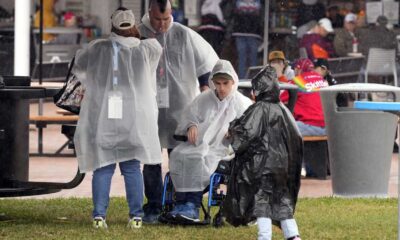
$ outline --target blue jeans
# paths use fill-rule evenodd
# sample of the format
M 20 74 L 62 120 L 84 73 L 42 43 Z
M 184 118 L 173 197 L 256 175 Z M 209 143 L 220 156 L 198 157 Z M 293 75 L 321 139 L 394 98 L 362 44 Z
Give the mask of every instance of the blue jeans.
M 199 192 L 177 192 L 175 193 L 176 201 L 177 204 L 184 204 L 188 202 L 194 203 L 193 204 L 197 207 L 195 208 L 200 208 L 203 196 L 203 192 L 201 191 L 197 191 Z
M 326 133 L 325 128 L 311 125 L 307 124 L 304 123 L 300 121 L 296 121 L 297 125 L 302 136 L 315 136 L 326 135 Z
M 236 47 L 238 56 L 239 68 L 239 78 L 242 79 L 246 76 L 246 74 L 248 67 L 252 66 L 256 66 L 258 65 L 257 56 L 258 52 L 258 48 L 260 44 L 260 40 L 259 39 L 255 37 L 245 36 L 236 36 L 235 39 Z
M 129 217 L 138 216 L 143 216 L 142 203 L 143 205 L 143 179 L 140 167 L 140 162 L 137 160 L 129 160 L 131 161 L 120 162 L 119 165 L 121 173 L 124 177 L 125 184 L 126 196 L 129 208 Z M 97 217 L 100 216 L 104 218 L 106 217 L 106 214 L 109 203 L 109 198 L 111 182 L 113 174 L 115 170 L 116 164 L 112 164 L 107 166 L 97 169 L 93 172 L 92 187 L 92 195 L 94 208 L 93 213 L 93 217 Z

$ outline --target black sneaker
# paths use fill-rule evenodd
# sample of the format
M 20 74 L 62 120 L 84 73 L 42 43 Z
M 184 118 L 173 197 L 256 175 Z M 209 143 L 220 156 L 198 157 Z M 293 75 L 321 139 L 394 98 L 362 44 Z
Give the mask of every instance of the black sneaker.
M 161 213 L 161 210 L 153 205 L 146 204 L 143 206 L 144 216 L 142 219 L 143 223 L 148 224 L 156 224 L 159 222 L 158 220 Z

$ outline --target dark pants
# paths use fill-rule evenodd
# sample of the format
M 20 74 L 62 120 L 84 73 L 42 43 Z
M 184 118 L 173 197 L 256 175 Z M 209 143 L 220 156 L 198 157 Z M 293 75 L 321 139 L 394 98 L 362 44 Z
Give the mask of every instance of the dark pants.
M 200 208 L 201 206 L 202 199 L 203 195 L 203 192 L 201 191 L 197 192 L 176 192 L 176 200 L 177 204 L 185 204 L 186 202 L 190 202 L 194 204 L 197 207 L 195 208 Z
M 147 204 L 143 208 L 145 214 L 160 214 L 162 207 L 162 188 L 163 190 L 161 164 L 149 165 L 145 164 L 143 168 L 143 177 L 144 183 L 145 195 L 147 199 Z
M 162 209 L 162 193 L 163 189 L 162 172 L 162 168 L 161 164 L 152 165 L 144 164 L 143 171 L 143 177 L 144 183 L 145 195 L 147 199 L 147 204 L 143 208 L 145 214 L 160 214 Z M 172 150 L 173 149 L 168 149 L 168 156 Z

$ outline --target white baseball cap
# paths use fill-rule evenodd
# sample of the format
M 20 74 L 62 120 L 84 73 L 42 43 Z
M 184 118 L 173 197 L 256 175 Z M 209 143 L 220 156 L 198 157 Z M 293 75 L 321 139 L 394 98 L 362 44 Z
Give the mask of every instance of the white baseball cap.
M 133 10 L 117 10 L 112 14 L 111 18 L 112 22 L 112 26 L 119 30 L 124 30 L 132 28 L 135 24 L 135 17 L 132 11 Z
M 321 26 L 328 32 L 330 33 L 335 31 L 334 30 L 332 26 L 331 21 L 327 18 L 323 18 L 319 20 L 318 23 Z
M 357 16 L 353 13 L 348 13 L 345 17 L 345 22 L 356 22 L 357 20 Z

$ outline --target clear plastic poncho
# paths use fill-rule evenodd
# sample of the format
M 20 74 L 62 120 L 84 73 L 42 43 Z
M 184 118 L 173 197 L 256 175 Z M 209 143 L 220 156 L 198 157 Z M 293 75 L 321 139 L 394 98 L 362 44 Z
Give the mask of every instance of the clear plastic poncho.
M 172 137 L 177 126 L 183 110 L 187 107 L 200 92 L 199 89 L 198 77 L 210 72 L 219 58 L 210 44 L 194 31 L 178 23 L 172 22 L 166 33 L 157 33 L 151 26 L 148 13 L 142 19 L 142 23 L 139 27 L 140 34 L 146 38 L 156 38 L 163 47 L 163 54 L 160 59 L 159 65 L 157 69 L 157 98 L 159 110 L 159 136 L 162 147 L 171 149 L 178 144 Z
M 184 116 L 178 127 L 176 133 L 180 135 L 186 135 L 188 127 L 195 125 L 198 129 L 198 137 L 195 145 L 188 142 L 182 142 L 171 152 L 169 160 L 169 168 L 171 177 L 176 191 L 181 192 L 203 191 L 209 184 L 209 179 L 211 175 L 216 169 L 220 160 L 228 154 L 229 150 L 229 141 L 226 140 L 226 135 L 228 131 L 229 123 L 236 118 L 240 117 L 245 110 L 252 104 L 252 101 L 237 91 L 238 81 L 238 77 L 229 61 L 223 60 L 219 60 L 212 71 L 209 83 L 211 89 L 202 93 L 185 109 Z M 216 73 L 226 73 L 233 77 L 235 83 L 231 93 L 221 101 L 218 98 L 215 91 L 215 87 L 211 79 Z
M 158 111 L 156 100 L 156 83 L 155 72 L 162 50 L 160 44 L 155 40 L 141 40 L 131 37 L 125 38 L 112 33 L 109 39 L 96 40 L 90 43 L 88 47 L 77 52 L 73 72 L 83 84 L 86 90 L 82 103 L 77 127 L 74 140 L 80 171 L 87 172 L 113 163 L 135 159 L 147 164 L 157 164 L 162 162 L 161 147 L 159 142 L 157 121 Z M 115 118 L 109 114 L 115 114 L 111 107 L 116 102 L 109 100 L 113 96 L 117 101 L 120 116 Z M 113 40 L 116 45 L 113 49 Z

